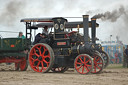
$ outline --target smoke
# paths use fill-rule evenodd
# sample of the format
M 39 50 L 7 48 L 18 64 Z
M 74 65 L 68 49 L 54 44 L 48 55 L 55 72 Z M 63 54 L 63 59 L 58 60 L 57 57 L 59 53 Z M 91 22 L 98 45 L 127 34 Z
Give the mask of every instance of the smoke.
M 117 35 L 118 36 L 120 37 L 120 40 L 124 41 L 122 42 L 126 44 L 127 43 L 128 45 L 128 42 L 126 38 L 128 35 L 128 33 L 125 32 L 128 32 L 128 11 L 127 7 L 121 6 L 119 8 L 112 11 L 105 11 L 107 12 L 97 14 L 92 17 L 92 18 L 101 19 L 103 21 L 107 21 L 106 25 L 104 24 L 103 28 L 106 27 L 108 27 L 106 31 L 105 29 L 106 34 L 108 35 L 112 35 L 113 37 L 113 39 L 115 39 Z M 113 22 L 115 23 L 110 23 Z
M 93 16 L 92 18 L 100 19 L 104 21 L 108 20 L 112 22 L 116 22 L 119 17 L 120 19 L 121 15 L 126 14 L 126 11 L 123 6 L 120 6 L 120 8 L 112 11 L 113 12 L 108 11 L 104 13 L 100 13 Z
M 21 17 L 24 13 L 23 10 L 25 7 L 25 2 L 21 0 L 10 0 L 10 1 L 5 8 L 1 11 L 0 18 L 1 19 L 0 22 L 1 25 L 7 25 L 5 26 L 10 25 L 8 26 L 12 25 L 10 26 L 14 25 L 15 21 L 16 23 L 17 17 L 18 19 L 20 15 Z

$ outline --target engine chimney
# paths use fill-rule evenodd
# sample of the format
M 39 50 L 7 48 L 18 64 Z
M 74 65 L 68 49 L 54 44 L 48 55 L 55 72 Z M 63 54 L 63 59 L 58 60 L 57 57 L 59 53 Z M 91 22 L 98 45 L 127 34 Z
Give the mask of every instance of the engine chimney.
M 89 41 L 88 40 L 89 32 L 88 27 L 89 29 L 89 24 L 88 26 L 89 20 L 88 22 L 89 15 L 83 15 L 83 22 L 84 34 L 84 44 L 86 45 Z
M 96 41 L 96 18 L 91 18 L 91 27 L 92 29 L 91 30 L 92 34 L 91 32 L 92 39 L 92 43 L 94 43 L 95 45 Z

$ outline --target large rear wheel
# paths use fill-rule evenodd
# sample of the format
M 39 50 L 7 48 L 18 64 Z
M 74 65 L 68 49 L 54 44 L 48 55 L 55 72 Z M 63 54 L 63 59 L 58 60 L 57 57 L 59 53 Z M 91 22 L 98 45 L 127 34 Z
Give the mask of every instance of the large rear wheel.
M 93 65 L 93 61 L 91 57 L 89 55 L 85 54 L 82 54 L 78 55 L 75 59 L 74 66 L 76 71 L 81 74 L 88 74 L 92 71 Z
M 29 62 L 30 66 L 32 69 L 33 70 L 37 72 L 42 72 L 45 73 L 43 72 L 48 72 L 52 67 L 54 63 L 54 53 L 52 49 L 49 45 L 42 43 L 37 43 L 39 44 L 34 45 L 30 51 L 29 58 Z

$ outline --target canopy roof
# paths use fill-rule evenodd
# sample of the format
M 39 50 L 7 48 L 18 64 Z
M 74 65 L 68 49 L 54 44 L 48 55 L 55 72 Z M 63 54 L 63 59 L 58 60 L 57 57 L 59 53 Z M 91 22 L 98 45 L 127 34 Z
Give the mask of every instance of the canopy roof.
M 60 18 L 58 19 L 63 19 L 68 20 L 62 17 L 55 17 L 53 18 L 29 18 L 21 19 L 21 22 L 53 22 L 53 19 Z
M 77 28 L 79 24 L 79 28 L 83 28 L 83 22 L 81 21 L 77 21 L 79 22 L 66 22 L 65 24 L 65 28 Z M 50 23 L 41 23 L 35 25 L 38 27 L 45 27 L 43 26 L 53 27 L 53 22 L 48 22 Z M 91 21 L 89 21 L 89 27 L 91 27 Z M 96 23 L 96 27 L 99 27 L 99 25 L 100 24 Z
M 53 19 L 57 18 L 61 19 L 65 19 L 66 21 L 68 20 L 62 17 L 56 17 L 54 18 L 29 18 L 21 19 L 21 22 L 43 22 L 35 25 L 38 27 L 45 27 L 43 26 L 53 27 Z M 83 28 L 83 22 L 81 21 L 76 21 L 74 22 L 66 22 L 65 27 L 68 28 L 77 28 L 78 24 L 79 26 L 79 28 Z M 91 21 L 89 21 L 89 27 L 91 27 Z M 99 27 L 99 25 L 100 24 L 96 23 L 96 27 Z

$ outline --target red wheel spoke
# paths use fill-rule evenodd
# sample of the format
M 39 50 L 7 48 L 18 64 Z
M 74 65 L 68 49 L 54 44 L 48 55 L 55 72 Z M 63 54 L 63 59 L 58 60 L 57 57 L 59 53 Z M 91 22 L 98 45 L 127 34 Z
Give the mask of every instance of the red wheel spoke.
M 43 61 L 47 64 L 49 63 L 44 59 Z
M 81 64 L 83 63 L 76 62 L 76 64 Z
M 36 50 L 34 48 L 34 53 L 36 53 Z
M 78 70 L 83 66 L 81 65 L 77 68 L 76 69 Z
M 43 62 L 41 62 L 42 68 L 44 68 L 44 66 Z
M 37 66 L 41 65 L 40 64 L 40 61 L 39 60 Z
M 85 64 L 85 60 L 86 60 L 84 56 L 84 62 Z
M 50 58 L 50 56 L 43 56 L 43 58 Z
M 91 67 L 92 65 L 85 64 L 87 65 L 85 66 Z
M 43 57 L 46 51 L 44 50 L 42 54 L 41 54 Z
M 83 63 L 82 59 L 80 58 L 79 58 L 82 63 Z
M 88 67 L 84 66 L 87 71 L 88 73 L 89 71 Z
M 89 62 L 91 60 L 89 60 L 85 62 L 85 64 Z
M 30 59 L 34 61 L 35 60 L 31 57 Z
M 96 66 L 94 66 L 94 72 L 96 72 Z
M 96 61 L 97 63 L 100 59 L 100 58 L 99 56 L 98 59 Z
M 97 65 L 96 66 L 98 69 L 102 69 Z
M 34 59 L 33 62 L 38 61 L 40 61 L 38 59 Z
M 43 68 L 44 70 L 44 66 L 43 62 L 41 62 L 42 68 L 40 71 L 42 72 Z M 45 68 L 45 70 L 46 70 L 46 69 Z
M 96 59 L 94 58 L 93 62 L 94 60 L 94 65 L 96 63 Z
M 37 53 L 34 53 L 38 58 L 39 56 Z
M 33 66 L 35 62 L 39 60 L 37 59 L 36 59 L 32 61 Z
M 41 50 L 40 48 L 39 53 L 41 56 Z
M 82 69 L 82 73 L 84 73 L 84 66 L 82 66 L 83 68 Z
M 43 60 L 47 65 L 48 68 L 49 61 L 48 63 L 45 59 Z
M 48 51 L 48 49 L 44 48 L 45 51 Z

